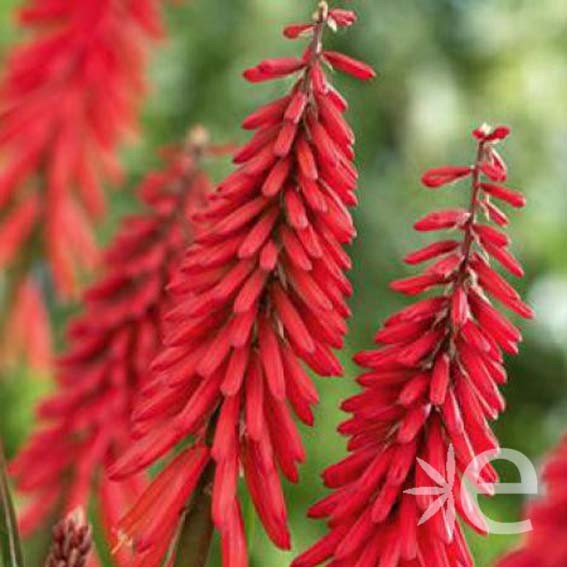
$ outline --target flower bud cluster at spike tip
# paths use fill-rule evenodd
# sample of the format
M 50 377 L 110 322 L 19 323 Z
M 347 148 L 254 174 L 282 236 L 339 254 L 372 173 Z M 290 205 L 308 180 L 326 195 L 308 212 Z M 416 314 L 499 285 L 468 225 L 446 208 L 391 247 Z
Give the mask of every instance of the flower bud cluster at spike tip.
M 520 548 L 502 559 L 497 563 L 496 567 L 564 567 L 567 563 L 567 540 L 565 536 L 567 529 L 567 439 L 565 436 L 559 446 L 548 459 L 543 471 L 543 478 L 545 485 L 545 492 L 539 499 L 528 504 L 526 517 L 532 524 L 532 530 L 526 536 L 525 540 Z
M 45 567 L 86 567 L 91 551 L 93 543 L 91 529 L 87 523 L 81 508 L 72 513 L 65 519 L 58 523 L 53 530 L 52 546 L 51 546 L 48 557 L 45 563 Z
M 256 131 L 251 140 L 234 155 L 237 170 L 221 183 L 201 216 L 210 226 L 189 249 L 170 287 L 175 306 L 166 316 L 165 349 L 153 360 L 147 407 L 139 406 L 134 413 L 135 428 L 144 435 L 117 463 L 112 476 L 121 479 L 156 461 L 182 440 L 192 436 L 198 447 L 210 446 L 210 466 L 214 467 L 212 494 L 212 519 L 221 536 L 225 566 L 243 567 L 248 563 L 237 487 L 239 471 L 243 470 L 247 487 L 266 532 L 279 548 L 290 548 L 286 508 L 279 472 L 293 482 L 298 480 L 297 464 L 304 459 L 304 448 L 291 411 L 308 426 L 313 423 L 312 407 L 319 399 L 304 364 L 321 376 L 342 375 L 342 368 L 332 349 L 342 347 L 349 310 L 346 301 L 352 290 L 345 273 L 351 262 L 343 248 L 356 235 L 348 207 L 356 203 L 357 172 L 353 163 L 354 134 L 343 116 L 348 104 L 330 83 L 323 68 L 322 34 L 334 12 L 322 10 L 314 23 L 301 26 L 310 43 L 302 58 L 269 59 L 244 74 L 253 82 L 297 74 L 290 93 L 256 110 L 244 120 L 243 128 Z M 139 561 L 146 561 L 149 553 L 155 560 L 144 565 L 159 565 L 165 534 L 174 535 L 176 517 L 189 500 L 183 466 L 176 459 L 163 472 L 172 491 L 167 508 L 154 485 L 148 490 L 145 522 L 134 513 L 126 518 L 120 530 L 141 551 Z M 353 13 L 337 12 L 337 24 L 345 25 L 355 20 Z M 147 524 L 157 509 L 163 522 Z
M 206 140 L 200 129 L 188 137 L 185 149 L 169 150 L 168 164 L 163 170 L 149 174 L 139 187 L 139 197 L 147 205 L 144 213 L 126 219 L 105 255 L 106 271 L 100 280 L 84 293 L 85 311 L 68 328 L 69 350 L 58 362 L 57 391 L 38 407 L 38 416 L 43 422 L 11 465 L 17 488 L 32 500 L 20 520 L 22 531 L 27 534 L 39 527 L 60 506 L 67 510 L 87 505 L 91 496 L 96 494 L 110 547 L 115 545 L 113 527 L 145 486 L 143 476 L 133 477 L 124 482 L 110 482 L 104 472 L 129 443 L 130 419 L 134 398 L 140 394 L 149 364 L 160 345 L 160 315 L 167 305 L 166 287 L 171 272 L 199 226 L 194 225 L 193 217 L 206 202 L 205 196 L 212 188 L 199 163 L 199 156 L 207 152 Z M 151 400 L 142 395 L 138 412 L 151 405 Z
M 63 298 L 75 297 L 80 272 L 92 269 L 100 258 L 89 221 L 100 218 L 104 212 L 103 183 L 120 181 L 120 168 L 117 158 L 117 148 L 120 142 L 136 128 L 139 103 L 142 97 L 149 40 L 161 35 L 157 0 L 76 0 L 65 2 L 58 0 L 28 0 L 20 12 L 19 22 L 31 37 L 10 55 L 0 91 L 0 269 L 7 271 L 7 290 L 1 311 L 7 314 L 5 325 L 10 331 L 0 346 L 0 363 L 5 364 L 23 355 L 34 367 L 47 368 L 50 360 L 51 334 L 39 284 L 35 277 L 38 262 L 47 261 L 57 294 Z M 30 332 L 28 321 L 34 321 L 34 331 Z
M 444 185 L 469 177 L 472 185 L 469 208 L 439 211 L 428 215 L 415 225 L 420 230 L 452 229 L 452 238 L 436 242 L 406 256 L 408 264 L 431 262 L 422 274 L 394 282 L 392 288 L 410 296 L 441 288 L 390 317 L 375 338 L 378 349 L 359 353 L 354 360 L 369 370 L 357 378 L 364 391 L 343 402 L 342 408 L 354 415 L 339 427 L 340 433 L 349 436 L 349 456 L 323 473 L 325 484 L 335 491 L 311 508 L 310 516 L 329 519 L 330 533 L 294 561 L 293 567 L 313 567 L 324 563 L 336 567 L 472 567 L 473 563 L 459 522 L 455 522 L 454 511 L 480 533 L 486 530 L 466 491 L 460 492 L 464 472 L 476 456 L 499 446 L 488 424 L 505 408 L 499 386 L 506 382 L 502 352 L 516 354 L 521 335 L 514 325 L 491 304 L 494 299 L 526 318 L 532 316 L 531 310 L 492 266 L 493 259 L 514 275 L 522 275 L 521 266 L 508 249 L 508 237 L 482 221 L 481 217 L 500 220 L 506 218 L 494 202 L 497 194 L 485 190 L 486 185 L 505 178 L 505 167 L 494 147 L 502 129 L 487 129 L 478 140 L 477 159 L 471 167 L 445 167 L 428 171 L 423 178 L 427 187 Z M 475 484 L 485 486 L 487 493 L 498 477 L 489 463 L 481 469 Z M 455 507 L 442 507 L 435 501 L 443 487 L 430 487 L 442 477 Z M 430 478 L 426 470 L 438 471 Z

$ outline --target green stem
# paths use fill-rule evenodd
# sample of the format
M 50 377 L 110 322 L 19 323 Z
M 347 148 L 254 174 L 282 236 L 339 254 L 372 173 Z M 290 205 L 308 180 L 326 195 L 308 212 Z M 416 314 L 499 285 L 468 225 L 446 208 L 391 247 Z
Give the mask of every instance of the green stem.
M 186 514 L 177 543 L 174 567 L 207 567 L 213 533 L 213 524 L 211 516 L 211 491 L 214 472 L 214 464 L 209 464 L 202 476 L 195 491 L 189 510 Z
M 0 441 L 0 550 L 4 567 L 23 567 L 24 563 L 19 534 L 17 526 L 16 517 L 8 483 L 7 468 L 1 438 Z

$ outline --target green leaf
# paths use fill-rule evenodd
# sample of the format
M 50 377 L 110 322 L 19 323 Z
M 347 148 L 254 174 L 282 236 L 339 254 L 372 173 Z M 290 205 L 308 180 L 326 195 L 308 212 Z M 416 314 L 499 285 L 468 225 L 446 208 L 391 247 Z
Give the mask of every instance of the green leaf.
M 0 547 L 3 567 L 23 567 L 24 565 L 20 540 L 13 503 L 11 498 L 8 480 L 6 463 L 1 440 L 0 441 Z

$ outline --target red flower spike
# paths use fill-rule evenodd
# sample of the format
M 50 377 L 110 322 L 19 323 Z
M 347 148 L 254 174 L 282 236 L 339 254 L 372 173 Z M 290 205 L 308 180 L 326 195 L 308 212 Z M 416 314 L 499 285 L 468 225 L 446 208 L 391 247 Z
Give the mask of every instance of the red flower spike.
M 473 167 L 433 169 L 423 177 L 430 181 L 446 180 L 453 175 L 471 175 L 472 187 L 469 208 L 431 213 L 416 225 L 417 230 L 459 229 L 459 237 L 430 244 L 405 258 L 411 264 L 434 260 L 423 274 L 396 281 L 391 287 L 410 296 L 442 285 L 432 298 L 422 299 L 389 318 L 375 337 L 379 348 L 357 354 L 354 361 L 369 369 L 357 379 L 364 390 L 341 404 L 353 416 L 339 427 L 340 434 L 349 435 L 349 456 L 323 473 L 324 482 L 335 491 L 312 508 L 310 516 L 329 519 L 330 533 L 293 562 L 293 567 L 376 565 L 392 567 L 474 566 L 459 521 L 454 521 L 454 509 L 462 520 L 481 533 L 486 531 L 466 494 L 461 496 L 462 477 L 476 455 L 498 447 L 489 425 L 505 407 L 498 387 L 506 381 L 502 351 L 515 352 L 522 335 L 513 325 L 491 305 L 491 296 L 525 316 L 532 315 L 511 286 L 493 270 L 486 257 L 493 257 L 517 273 L 522 269 L 509 252 L 494 254 L 494 250 L 505 251 L 509 240 L 501 233 L 478 222 L 492 193 L 484 191 L 483 166 L 491 157 L 491 146 L 499 137 L 486 129 L 478 140 L 477 159 Z M 489 464 L 471 481 L 490 485 L 498 479 Z M 452 508 L 437 500 L 446 487 L 450 488 Z
M 544 495 L 527 506 L 526 513 L 526 519 L 532 522 L 532 530 L 526 537 L 519 549 L 504 557 L 497 563 L 497 567 L 562 567 L 567 564 L 567 541 L 564 536 L 567 529 L 567 518 L 565 512 L 567 508 L 567 436 L 549 457 L 543 471 L 543 478 L 546 488 Z
M 38 282 L 34 282 L 37 263 L 47 261 L 58 296 L 67 298 L 76 294 L 80 272 L 93 268 L 99 258 L 90 223 L 104 214 L 104 182 L 118 180 L 120 169 L 117 158 L 117 146 L 135 129 L 137 111 L 143 93 L 144 75 L 149 41 L 162 35 L 157 0 L 104 0 L 86 0 L 63 2 L 56 0 L 29 0 L 20 12 L 19 23 L 30 35 L 30 40 L 13 50 L 0 89 L 0 248 L 0 269 L 6 269 L 8 286 L 1 309 L 11 319 L 20 319 L 23 315 L 13 297 L 24 294 L 23 286 L 33 287 L 41 300 Z M 27 341 L 3 341 L 0 363 L 23 354 L 34 365 L 41 364 L 34 335 Z M 49 327 L 45 325 L 41 334 L 49 338 Z M 38 305 L 38 317 L 46 309 Z
M 50 423 L 34 433 L 23 450 L 10 465 L 17 487 L 31 498 L 30 508 L 20 518 L 23 531 L 27 534 L 40 526 L 54 509 L 62 507 L 68 511 L 88 504 L 91 495 L 98 495 L 107 537 L 112 548 L 117 543 L 113 528 L 146 483 L 140 474 L 121 482 L 109 482 L 106 472 L 112 461 L 124 452 L 129 440 L 129 425 L 134 398 L 140 396 L 139 412 L 151 418 L 166 401 L 177 401 L 166 391 L 160 392 L 160 397 L 148 398 L 144 390 L 144 377 L 152 357 L 159 347 L 159 317 L 167 302 L 165 287 L 171 270 L 194 233 L 193 215 L 204 204 L 211 185 L 199 165 L 200 156 L 208 148 L 206 133 L 197 127 L 190 136 L 187 148 L 172 155 L 166 168 L 149 175 L 140 186 L 139 195 L 147 209 L 146 213 L 127 218 L 105 254 L 106 272 L 102 279 L 84 293 L 85 312 L 69 326 L 70 351 L 60 359 L 57 377 L 58 391 L 38 407 L 38 417 Z M 155 440 L 150 449 L 160 450 Z
M 290 545 L 286 508 L 279 472 L 295 483 L 298 479 L 298 466 L 305 454 L 292 412 L 307 425 L 313 422 L 312 408 L 318 396 L 303 363 L 318 375 L 340 375 L 343 370 L 332 349 L 341 348 L 349 310 L 345 302 L 352 289 L 344 273 L 351 264 L 342 247 L 350 243 L 356 233 L 348 210 L 356 184 L 357 173 L 352 162 L 354 136 L 343 115 L 347 106 L 332 88 L 321 65 L 323 36 L 330 15 L 323 2 L 312 25 L 310 42 L 304 59 L 266 60 L 246 74 L 250 80 L 274 78 L 284 73 L 300 73 L 287 96 L 266 105 L 244 120 L 244 126 L 258 131 L 237 157 L 239 168 L 221 183 L 204 215 L 210 226 L 188 250 L 172 285 L 174 308 L 166 317 L 165 350 L 155 360 L 149 386 L 153 396 L 168 398 L 148 420 L 142 412 L 134 411 L 135 430 L 143 437 L 112 468 L 116 479 L 128 475 L 154 432 L 175 431 L 174 437 L 166 441 L 172 450 L 179 439 L 192 435 L 196 443 L 209 444 L 214 465 L 211 516 L 225 551 L 224 565 L 231 565 L 229 549 L 239 549 L 238 565 L 246 565 L 237 492 L 237 471 L 244 470 L 245 482 L 266 532 L 276 546 L 287 549 Z M 188 503 L 189 517 L 182 530 L 191 532 L 192 503 Z M 159 549 L 158 533 L 153 535 L 154 549 Z

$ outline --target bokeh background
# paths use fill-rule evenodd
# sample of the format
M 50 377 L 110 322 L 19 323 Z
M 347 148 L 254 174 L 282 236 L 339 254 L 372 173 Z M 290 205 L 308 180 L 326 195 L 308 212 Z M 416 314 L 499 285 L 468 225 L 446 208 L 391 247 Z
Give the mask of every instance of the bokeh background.
M 380 73 L 379 79 L 366 86 L 338 75 L 335 82 L 351 102 L 350 118 L 358 137 L 357 160 L 361 173 L 358 208 L 355 212 L 359 235 L 351 251 L 354 259 L 352 317 L 347 345 L 342 355 L 347 370 L 344 379 L 319 381 L 322 402 L 318 410 L 315 430 L 304 430 L 308 456 L 299 486 L 287 486 L 295 550 L 303 549 L 325 531 L 323 524 L 306 520 L 306 507 L 324 493 L 318 473 L 345 453 L 345 443 L 334 431 L 343 416 L 337 408 L 340 400 L 356 391 L 351 354 L 371 344 L 371 336 L 383 319 L 406 301 L 389 290 L 388 281 L 410 273 L 400 258 L 425 240 L 410 229 L 417 216 L 444 202 L 457 203 L 466 200 L 466 187 L 429 192 L 419 187 L 420 172 L 431 166 L 470 162 L 473 148 L 469 132 L 482 122 L 509 124 L 514 130 L 502 151 L 511 168 L 510 184 L 522 189 L 530 199 L 527 209 L 512 214 L 511 230 L 515 251 L 525 264 L 527 276 L 518 286 L 537 311 L 537 321 L 521 323 L 525 339 L 521 354 L 509 362 L 510 384 L 504 388 L 509 407 L 495 427 L 503 446 L 522 451 L 537 463 L 567 429 L 567 227 L 567 61 L 565 39 L 567 8 L 564 0 L 360 0 L 347 3 L 359 12 L 359 24 L 331 39 L 331 43 L 372 64 Z M 281 25 L 308 17 L 316 4 L 310 0 L 190 0 L 166 4 L 168 38 L 154 51 L 150 79 L 151 90 L 144 108 L 143 129 L 137 142 L 123 149 L 130 177 L 124 191 L 112 193 L 110 213 L 99 233 L 101 243 L 109 241 L 120 217 L 136 208 L 132 190 L 138 180 L 158 163 L 156 148 L 179 140 L 190 123 L 203 122 L 220 142 L 245 140 L 238 124 L 246 114 L 281 91 L 282 84 L 250 86 L 241 77 L 241 71 L 265 57 L 296 53 L 298 46 L 281 38 Z M 0 377 L 0 432 L 12 456 L 33 424 L 33 403 L 51 388 L 49 379 L 32 375 L 26 368 L 16 368 Z M 291 556 L 274 550 L 261 530 L 250 521 L 249 535 L 255 567 L 282 567 L 288 565 Z M 470 535 L 478 567 L 489 567 L 497 555 L 514 544 L 514 537 L 496 536 L 486 539 Z M 0 64 L 19 33 L 11 14 L 18 0 L 0 0 Z M 522 497 L 500 496 L 482 506 L 493 520 L 516 520 L 520 515 Z M 65 321 L 78 307 L 74 305 L 51 305 L 61 349 Z M 218 181 L 231 169 L 227 160 L 210 164 L 211 175 Z M 518 473 L 502 468 L 505 480 L 513 481 Z M 221 566 L 217 548 L 211 566 Z

